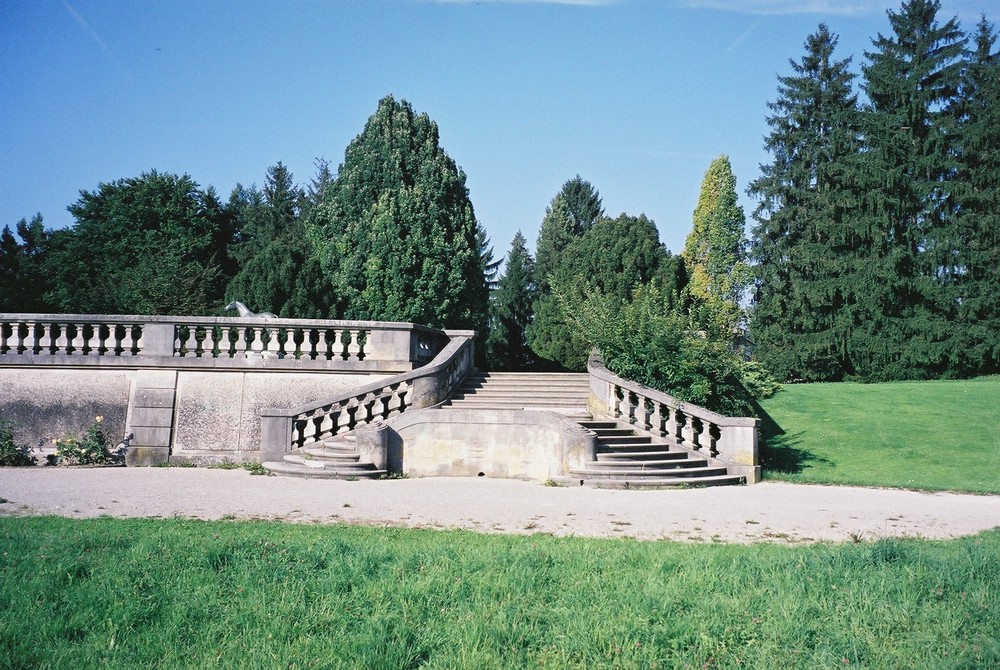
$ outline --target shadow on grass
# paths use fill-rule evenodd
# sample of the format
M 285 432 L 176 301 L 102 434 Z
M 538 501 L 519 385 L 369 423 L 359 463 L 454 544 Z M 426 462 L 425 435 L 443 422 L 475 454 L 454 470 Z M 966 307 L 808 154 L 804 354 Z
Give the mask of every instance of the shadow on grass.
M 761 465 L 765 473 L 796 474 L 803 472 L 806 467 L 812 464 L 833 465 L 832 461 L 814 454 L 799 447 L 803 433 L 788 434 L 759 404 L 754 403 L 756 414 L 761 421 L 759 428 L 759 453 Z

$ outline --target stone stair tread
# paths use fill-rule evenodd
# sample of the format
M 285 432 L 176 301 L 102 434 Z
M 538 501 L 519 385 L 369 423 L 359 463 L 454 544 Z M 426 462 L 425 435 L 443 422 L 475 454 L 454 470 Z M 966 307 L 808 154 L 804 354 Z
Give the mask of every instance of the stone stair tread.
M 283 461 L 278 462 L 263 462 L 263 467 L 273 474 L 309 478 L 348 479 L 377 479 L 386 475 L 387 471 L 376 469 L 372 464 L 372 469 L 351 469 L 328 467 L 314 468 Z
M 726 468 L 721 466 L 701 466 L 697 467 L 682 467 L 667 469 L 662 468 L 636 469 L 596 467 L 572 468 L 568 470 L 569 474 L 597 478 L 617 479 L 625 477 L 651 477 L 668 475 L 681 476 L 686 478 L 707 477 L 727 474 Z
M 745 479 L 739 475 L 724 475 L 696 478 L 683 478 L 673 477 L 626 479 L 585 478 L 568 476 L 557 477 L 553 478 L 556 483 L 571 486 L 584 486 L 594 488 L 632 488 L 636 489 L 659 488 L 690 488 L 745 484 Z
M 360 455 L 353 450 L 351 451 L 332 449 L 325 447 L 305 447 L 298 451 L 299 453 L 319 459 L 325 459 L 338 462 L 359 461 Z
M 680 461 L 692 457 L 687 452 L 683 451 L 597 451 L 597 461 L 615 461 L 619 460 L 626 461 L 630 460 L 641 461 Z
M 589 464 L 590 469 L 595 467 L 606 470 L 623 470 L 631 468 L 637 471 L 662 470 L 689 469 L 708 467 L 707 459 L 700 458 L 685 458 L 683 459 L 657 460 L 653 461 L 635 460 L 600 460 Z

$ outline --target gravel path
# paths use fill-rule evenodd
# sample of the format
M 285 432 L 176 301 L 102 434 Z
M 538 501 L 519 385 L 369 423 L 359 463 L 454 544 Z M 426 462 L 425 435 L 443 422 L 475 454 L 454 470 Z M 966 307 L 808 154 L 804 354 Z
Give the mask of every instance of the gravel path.
M 484 532 L 564 535 L 745 543 L 837 541 L 907 536 L 942 539 L 968 535 L 1000 526 L 1000 497 L 896 490 L 770 483 L 752 486 L 663 491 L 628 491 L 544 486 L 533 482 L 479 478 L 433 478 L 378 481 L 326 481 L 254 476 L 245 471 L 192 468 L 35 468 L 0 468 L 0 515 L 13 516 L 51 514 L 77 518 L 107 515 L 115 517 L 183 517 L 203 519 L 271 519 L 311 523 L 340 523 L 428 528 L 460 528 Z

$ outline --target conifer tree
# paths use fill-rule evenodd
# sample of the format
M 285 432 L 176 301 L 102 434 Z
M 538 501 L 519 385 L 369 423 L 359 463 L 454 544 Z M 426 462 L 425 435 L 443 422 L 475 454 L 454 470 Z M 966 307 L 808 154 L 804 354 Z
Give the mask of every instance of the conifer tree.
M 580 237 L 588 230 L 604 215 L 601 198 L 598 191 L 588 182 L 578 176 L 565 182 L 546 210 L 540 229 L 536 249 L 536 283 L 542 296 L 550 293 L 549 277 L 560 267 L 563 250 L 575 239 Z
M 268 311 L 287 318 L 323 318 L 329 316 L 330 289 L 319 267 L 318 259 L 307 236 L 300 209 L 307 199 L 303 191 L 294 185 L 292 173 L 280 162 L 268 169 L 264 190 L 235 188 L 230 200 L 230 210 L 237 221 L 238 239 L 232 251 L 239 263 L 239 270 L 226 287 L 227 298 L 241 300 L 257 311 Z
M 874 51 L 865 53 L 868 61 L 863 67 L 864 89 L 871 103 L 862 116 L 864 147 L 859 171 L 862 215 L 854 227 L 865 255 L 860 264 L 866 275 L 860 285 L 865 289 L 847 346 L 858 375 L 870 380 L 916 378 L 941 375 L 949 368 L 949 338 L 957 307 L 949 287 L 954 280 L 955 235 L 953 225 L 956 123 L 955 104 L 959 86 L 965 40 L 954 18 L 938 25 L 939 2 L 935 0 L 907 0 L 897 12 L 887 12 L 894 34 L 873 39 Z
M 842 343 L 850 327 L 850 309 L 857 287 L 851 283 L 857 271 L 849 234 L 854 198 L 850 173 L 858 153 L 857 104 L 849 61 L 832 58 L 838 40 L 823 23 L 807 40 L 801 62 L 789 60 L 793 74 L 779 77 L 778 99 L 768 105 L 773 113 L 767 120 L 771 131 L 763 144 L 773 158 L 771 163 L 761 166 L 761 176 L 749 185 L 748 192 L 761 200 L 756 210 L 751 251 L 755 276 L 751 329 L 755 356 L 781 379 L 836 380 L 850 372 L 850 362 Z
M 522 370 L 530 368 L 535 359 L 527 343 L 526 329 L 531 322 L 536 290 L 534 279 L 534 261 L 527 249 L 525 237 L 518 231 L 514 238 L 506 259 L 504 272 L 491 296 L 490 334 L 487 343 L 487 359 L 492 370 Z
M 313 208 L 308 219 L 310 234 L 338 301 L 334 312 L 346 318 L 409 321 L 440 327 L 474 328 L 485 334 L 487 325 L 488 287 L 486 275 L 491 258 L 484 234 L 476 220 L 466 185 L 465 175 L 439 145 L 438 126 L 425 114 L 416 114 L 409 103 L 385 97 L 360 134 L 349 144 L 335 180 L 327 186 L 322 202 Z
M 950 361 L 954 373 L 959 375 L 1000 373 L 1000 154 L 997 150 L 1000 145 L 1000 55 L 994 50 L 996 39 L 992 25 L 983 17 L 973 35 L 974 47 L 969 54 L 963 76 L 959 111 L 960 123 L 960 167 L 956 191 L 957 211 L 955 226 L 957 242 L 953 273 L 955 300 L 958 305 L 958 317 L 954 325 Z
M 738 203 L 735 187 L 736 181 L 728 157 L 724 155 L 712 161 L 703 180 L 697 206 L 694 212 L 693 228 L 686 241 L 682 256 L 689 275 L 688 291 L 695 304 L 698 325 L 723 338 L 732 339 L 737 334 L 742 322 L 741 300 L 750 280 L 750 271 L 746 261 L 745 215 Z

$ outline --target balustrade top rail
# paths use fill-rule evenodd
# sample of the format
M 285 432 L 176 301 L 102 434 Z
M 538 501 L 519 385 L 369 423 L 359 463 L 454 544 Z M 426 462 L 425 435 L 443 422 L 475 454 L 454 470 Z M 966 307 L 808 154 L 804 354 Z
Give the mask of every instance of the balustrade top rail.
M 446 332 L 410 323 L 246 317 L 200 317 L 48 314 L 0 314 L 0 364 L 35 365 L 133 365 L 137 364 L 172 367 L 338 369 L 370 371 L 401 371 L 427 364 L 450 340 Z

